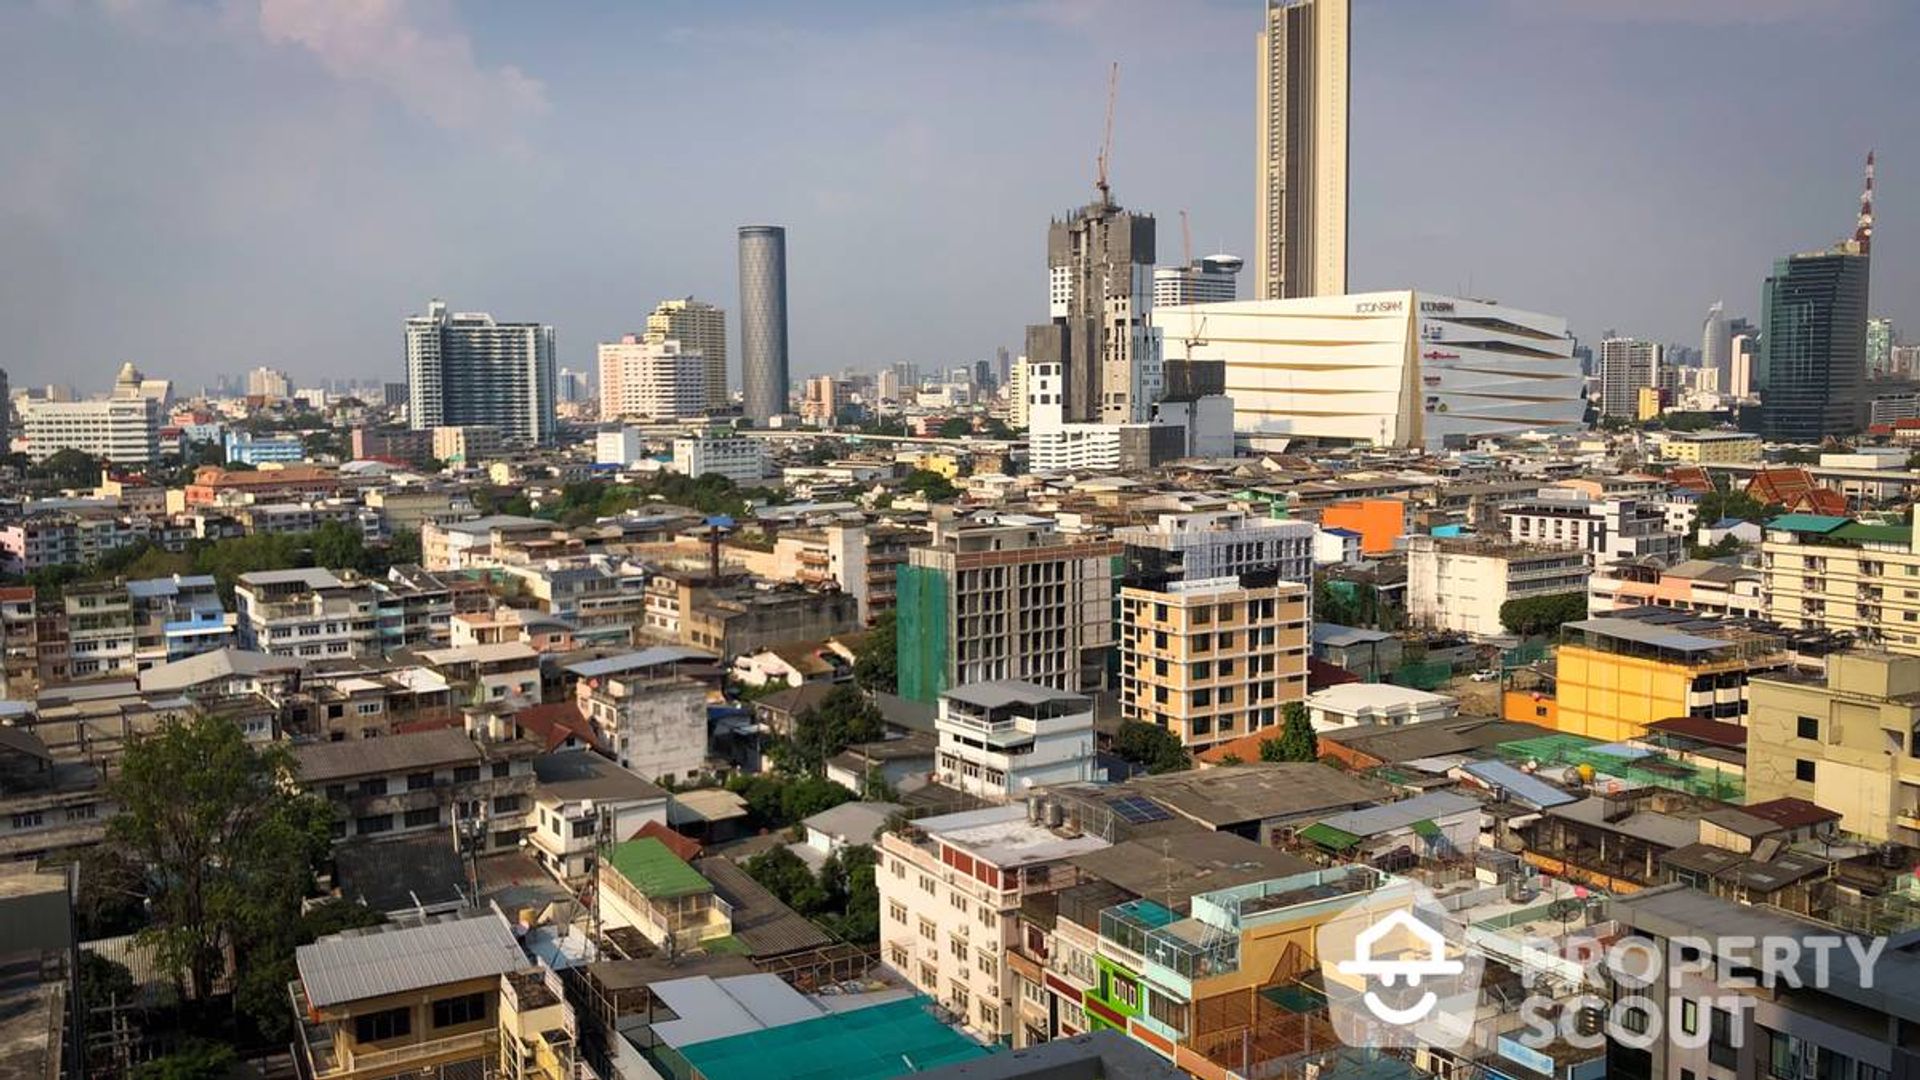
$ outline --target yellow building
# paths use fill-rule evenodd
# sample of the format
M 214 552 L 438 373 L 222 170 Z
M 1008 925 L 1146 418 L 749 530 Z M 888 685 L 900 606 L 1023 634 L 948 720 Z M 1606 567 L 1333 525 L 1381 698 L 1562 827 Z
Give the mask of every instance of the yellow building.
M 962 461 L 958 455 L 934 450 L 900 455 L 915 470 L 934 472 L 950 480 L 958 478 L 962 470 Z
M 1639 388 L 1637 398 L 1637 405 L 1636 416 L 1639 421 L 1645 421 L 1658 417 L 1661 411 L 1660 392 L 1657 388 L 1648 386 Z
M 1263 585 L 1255 575 L 1169 583 L 1163 590 L 1129 587 L 1121 589 L 1120 674 L 1122 717 L 1166 727 L 1188 747 L 1203 748 L 1280 725 L 1283 705 L 1305 699 L 1308 646 L 1307 593 L 1302 583 L 1276 581 L 1269 572 Z
M 1532 700 L 1507 699 L 1508 718 L 1537 723 L 1551 720 L 1556 730 L 1612 742 L 1643 737 L 1650 722 L 1690 716 L 1737 724 L 1745 722 L 1748 677 L 1789 667 L 1789 659 L 1777 638 L 1732 624 L 1643 607 L 1567 624 L 1556 657 L 1554 708 L 1543 714 Z
M 1659 460 L 1679 463 L 1700 464 L 1754 462 L 1760 460 L 1762 445 L 1759 435 L 1739 432 L 1677 432 L 1669 435 L 1658 447 Z
M 404 1075 L 479 1074 L 496 1065 L 511 1080 L 566 1080 L 574 1075 L 574 1018 L 552 973 L 527 958 L 503 916 L 495 908 L 454 919 L 416 925 L 393 925 L 324 937 L 295 951 L 299 978 L 289 986 L 296 1022 L 295 1050 L 301 1075 L 319 1080 L 369 1080 Z
M 1748 725 L 1747 795 L 1749 803 L 1788 796 L 1807 799 L 1842 815 L 1841 829 L 1872 841 L 1896 840 L 1909 845 L 1920 844 L 1920 757 L 1916 757 L 1915 736 L 1920 719 L 1920 658 L 1875 651 L 1858 650 L 1829 656 L 1824 680 L 1765 675 L 1753 680 Z

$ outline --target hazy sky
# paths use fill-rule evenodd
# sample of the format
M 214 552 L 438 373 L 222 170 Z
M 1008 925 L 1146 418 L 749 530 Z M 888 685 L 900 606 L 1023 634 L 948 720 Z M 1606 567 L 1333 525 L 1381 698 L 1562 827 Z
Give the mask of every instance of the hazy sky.
M 1196 250 L 1251 251 L 1255 0 L 855 0 L 832 3 L 627 0 L 598 4 L 407 0 L 5 0 L 0 12 L 0 357 L 16 386 L 59 380 L 97 391 L 124 359 L 190 387 L 264 362 L 297 378 L 402 376 L 401 320 L 437 294 L 459 308 L 556 324 L 563 365 L 590 367 L 595 342 L 639 326 L 657 299 L 688 293 L 736 308 L 735 226 L 755 221 L 788 225 L 794 375 L 909 358 L 929 367 L 987 356 L 1045 314 L 1045 224 L 1089 196 L 1110 61 L 1121 62 L 1112 183 L 1120 202 L 1160 215 L 1162 262 L 1179 258 L 1178 209 L 1190 209 Z M 1825 246 L 1850 231 L 1865 149 L 1880 150 L 1874 306 L 1920 339 L 1920 5 L 1908 0 L 1354 0 L 1351 285 L 1462 291 L 1568 317 L 1587 340 L 1607 329 L 1695 344 L 1709 302 L 1758 318 L 1760 282 L 1776 255 Z

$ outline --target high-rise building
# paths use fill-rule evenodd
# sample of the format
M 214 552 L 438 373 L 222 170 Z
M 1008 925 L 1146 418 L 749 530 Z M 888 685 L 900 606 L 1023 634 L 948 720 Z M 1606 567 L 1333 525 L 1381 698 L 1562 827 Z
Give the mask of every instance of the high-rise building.
M 272 399 L 285 399 L 291 396 L 292 384 L 289 376 L 284 372 L 264 366 L 251 370 L 246 377 L 246 392 L 248 396 L 257 396 Z
M 1258 39 L 1257 137 L 1255 299 L 1343 295 L 1347 290 L 1348 124 L 1349 0 L 1267 0 L 1264 28 Z
M 405 324 L 409 391 L 409 425 L 417 430 L 454 426 L 492 426 L 508 438 L 539 444 L 551 443 L 555 430 L 555 339 L 553 327 L 536 323 L 503 323 L 484 313 L 450 313 L 444 301 L 433 299 L 426 315 L 409 317 Z
M 703 355 L 672 339 L 656 343 L 645 340 L 639 335 L 626 334 L 617 342 L 598 345 L 599 374 L 601 387 L 600 418 L 607 420 L 623 417 L 643 417 L 655 419 L 678 419 L 696 417 L 706 411 L 709 373 Z
M 588 372 L 561 367 L 556 375 L 556 395 L 558 402 L 571 404 L 585 401 L 591 398 L 591 380 Z
M 1731 336 L 1730 325 L 1724 313 L 1724 304 L 1716 300 L 1710 307 L 1703 324 L 1701 355 L 1701 366 L 1716 371 L 1723 386 L 1729 375 Z
M 1121 210 L 1103 185 L 1097 199 L 1050 224 L 1048 238 L 1049 322 L 1027 327 L 1026 354 L 1032 364 L 1058 364 L 1064 375 L 1063 422 L 1134 423 L 1147 420 L 1160 389 L 1160 338 L 1150 323 L 1155 253 L 1155 223 L 1152 216 Z
M 1655 342 L 1631 338 L 1610 337 L 1601 341 L 1598 362 L 1598 371 L 1600 383 L 1600 415 L 1634 420 L 1639 418 L 1640 389 L 1657 386 L 1662 363 L 1662 347 Z
M 74 449 L 113 464 L 147 465 L 159 461 L 158 435 L 161 401 L 142 390 L 149 381 L 130 363 L 125 363 L 118 374 L 108 400 L 78 401 L 50 400 L 28 404 L 23 411 L 23 427 L 30 459 L 39 463 L 63 449 Z
M 1866 367 L 1869 377 L 1882 378 L 1890 374 L 1893 347 L 1896 339 L 1891 319 L 1882 317 L 1869 319 L 1866 332 Z
M 1862 385 L 1866 376 L 1866 337 L 1872 227 L 1873 153 L 1867 154 L 1865 187 L 1854 234 L 1825 251 L 1800 254 L 1777 260 L 1763 290 L 1761 357 L 1756 374 L 1763 410 L 1763 433 L 1769 440 L 1816 443 L 1829 436 L 1857 432 L 1866 409 Z
M 1003 346 L 996 349 L 994 368 L 996 385 L 1005 387 L 1011 378 L 1012 362 L 1011 355 L 1008 349 Z
M 1154 272 L 1153 305 L 1159 307 L 1203 303 L 1228 302 L 1238 299 L 1237 276 L 1243 265 L 1243 259 L 1229 254 L 1216 254 L 1194 260 L 1186 266 L 1156 268 Z
M 1151 723 L 1171 732 L 1186 747 L 1203 748 L 1280 726 L 1284 706 L 1305 699 L 1309 642 L 1308 585 L 1277 580 L 1272 572 L 1123 586 L 1120 595 L 1119 639 L 1121 716 L 1126 720 Z
M 833 376 L 822 375 L 806 379 L 800 416 L 803 422 L 829 427 L 835 422 L 844 399 L 841 385 Z
M 10 446 L 12 428 L 11 424 L 12 410 L 11 396 L 7 372 L 0 368 L 0 453 L 6 452 Z
M 657 343 L 672 340 L 679 341 L 683 349 L 694 351 L 705 359 L 705 407 L 710 410 L 723 410 L 729 405 L 727 338 L 725 310 L 712 304 L 687 297 L 662 301 L 647 318 L 644 339 L 647 343 Z
M 1731 338 L 1729 361 L 1729 376 L 1725 384 L 1727 395 L 1737 399 L 1744 399 L 1752 396 L 1754 389 L 1753 373 L 1758 350 L 1757 335 L 1752 333 L 1739 333 Z
M 763 421 L 787 412 L 790 387 L 786 268 L 786 230 L 781 226 L 759 225 L 738 228 L 743 410 L 748 419 Z

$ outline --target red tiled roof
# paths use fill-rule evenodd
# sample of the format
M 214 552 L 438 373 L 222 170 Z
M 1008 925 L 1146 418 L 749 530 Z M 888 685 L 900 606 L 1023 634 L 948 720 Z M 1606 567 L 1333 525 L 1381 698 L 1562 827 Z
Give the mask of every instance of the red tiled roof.
M 36 589 L 31 586 L 19 586 L 17 587 L 0 587 L 0 602 L 16 602 L 36 599 Z
M 1904 418 L 1895 420 L 1892 426 L 1895 430 L 1920 430 L 1920 418 Z
M 1260 762 L 1260 744 L 1266 740 L 1278 738 L 1282 732 L 1278 726 L 1267 728 L 1231 741 L 1217 744 L 1195 755 L 1197 760 L 1209 764 L 1223 764 L 1228 757 L 1235 757 L 1242 763 Z
M 550 752 L 556 749 L 571 736 L 577 738 L 590 747 L 599 748 L 599 741 L 590 722 L 580 713 L 575 703 L 570 701 L 526 707 L 515 714 L 515 722 L 530 735 L 541 740 L 546 750 Z
M 1691 465 L 1681 465 L 1670 469 L 1665 476 L 1666 481 L 1672 485 L 1705 494 L 1715 490 L 1712 480 L 1702 467 Z
M 702 846 L 700 842 L 684 835 L 657 821 L 646 821 L 628 840 L 651 838 L 659 841 L 684 862 L 690 862 L 702 852 Z
M 1817 485 L 1809 472 L 1799 467 L 1765 469 L 1755 474 L 1747 486 L 1746 492 L 1764 504 L 1779 504 L 1790 511 L 1843 517 L 1847 511 L 1846 498 L 1838 492 Z
M 1894 429 L 1893 424 L 1883 423 L 1870 424 L 1865 433 L 1872 435 L 1884 435 L 1891 434 Z
M 1772 822 L 1784 828 L 1794 829 L 1842 819 L 1841 813 L 1820 806 L 1807 800 L 1791 797 L 1783 797 L 1758 803 L 1750 804 L 1742 808 L 1746 813 Z

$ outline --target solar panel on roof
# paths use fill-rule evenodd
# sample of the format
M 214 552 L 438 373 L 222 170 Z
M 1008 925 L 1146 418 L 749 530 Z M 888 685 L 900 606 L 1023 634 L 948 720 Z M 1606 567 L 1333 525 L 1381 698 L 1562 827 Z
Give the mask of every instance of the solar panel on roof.
M 1170 819 L 1172 815 L 1157 803 L 1137 795 L 1127 795 L 1108 800 L 1108 806 L 1125 821 L 1131 824 L 1142 824 Z

